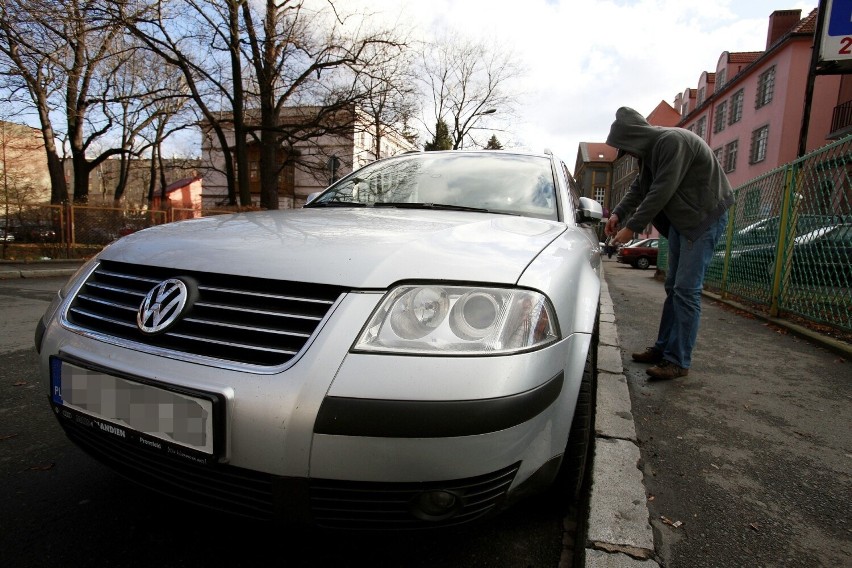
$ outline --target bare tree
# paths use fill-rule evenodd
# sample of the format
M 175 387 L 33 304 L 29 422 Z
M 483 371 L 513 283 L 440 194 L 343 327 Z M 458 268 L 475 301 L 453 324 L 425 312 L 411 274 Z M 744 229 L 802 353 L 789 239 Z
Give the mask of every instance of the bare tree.
M 244 29 L 250 49 L 247 55 L 253 69 L 252 94 L 258 108 L 257 120 L 250 129 L 259 147 L 259 166 L 262 208 L 278 209 L 278 181 L 283 167 L 297 163 L 304 169 L 323 168 L 327 160 L 337 160 L 336 155 L 326 156 L 325 160 L 307 159 L 294 149 L 297 143 L 312 143 L 319 150 L 318 140 L 323 136 L 350 135 L 360 126 L 356 109 L 374 103 L 370 108 L 372 118 L 390 119 L 395 104 L 399 113 L 407 112 L 393 95 L 405 92 L 401 82 L 393 82 L 404 62 L 405 42 L 389 30 L 371 30 L 364 23 L 369 19 L 363 14 L 344 15 L 330 1 L 328 10 L 309 9 L 303 0 L 265 0 L 262 13 L 256 15 L 250 3 L 242 4 Z M 284 112 L 287 106 L 307 106 L 303 112 Z
M 59 60 L 59 54 L 63 53 L 65 48 L 48 29 L 37 24 L 31 13 L 43 13 L 47 7 L 41 2 L 18 2 L 10 1 L 0 3 L 0 46 L 3 86 L 7 94 L 6 101 L 11 106 L 21 104 L 34 106 L 39 118 L 51 183 L 51 204 L 65 203 L 68 199 L 68 190 L 61 159 L 56 143 L 57 136 L 50 116 L 56 108 L 54 96 L 61 88 L 62 66 Z M 35 50 L 31 45 L 39 45 Z
M 134 160 L 149 152 L 158 154 L 165 139 L 178 130 L 189 127 L 188 121 L 174 121 L 189 100 L 181 74 L 148 50 L 135 45 L 132 38 L 124 37 L 120 48 L 114 56 L 115 71 L 110 78 L 112 98 L 104 103 L 104 112 L 116 125 L 120 137 L 114 143 L 124 150 L 117 158 L 120 162 L 119 173 L 114 190 L 114 199 L 117 206 L 125 191 Z M 157 162 L 152 154 L 152 165 Z M 152 74 L 151 69 L 158 69 Z
M 128 31 L 166 64 L 179 70 L 187 93 L 200 117 L 203 130 L 215 138 L 224 156 L 224 168 L 229 203 L 236 206 L 238 195 L 242 206 L 250 204 L 244 120 L 245 112 L 242 77 L 241 40 L 239 18 L 240 7 L 246 0 L 186 0 L 179 2 L 159 0 L 148 3 L 149 9 L 143 12 L 131 12 L 125 0 L 105 0 L 115 21 L 121 22 Z
M 436 135 L 430 128 L 442 120 L 448 125 L 453 149 L 461 149 L 466 144 L 482 147 L 485 143 L 474 135 L 484 117 L 496 113 L 504 120 L 513 115 L 518 96 L 511 85 L 525 73 L 517 64 L 512 53 L 502 50 L 499 46 L 464 38 L 456 33 L 448 33 L 439 37 L 422 52 L 422 80 L 426 98 L 432 101 L 431 114 L 423 119 L 431 137 Z
M 73 167 L 74 202 L 87 203 L 90 173 L 102 162 L 114 156 L 127 154 L 128 150 L 124 143 L 115 144 L 103 141 L 116 136 L 119 127 L 113 105 L 127 105 L 143 96 L 138 92 L 129 92 L 121 88 L 122 67 L 130 60 L 127 55 L 138 48 L 122 42 L 123 26 L 105 13 L 102 0 L 6 0 L 0 8 L 0 49 L 11 67 L 7 77 L 18 79 L 17 88 L 26 91 L 39 116 L 43 133 L 53 188 L 51 202 L 67 201 L 67 187 L 55 143 L 58 135 L 65 138 Z M 137 116 L 133 125 L 127 122 L 130 114 L 125 114 L 123 126 L 138 129 L 151 117 Z M 57 131 L 51 115 L 62 116 L 64 129 Z M 10 81 L 5 87 L 14 93 L 16 86 Z
M 414 66 L 414 53 L 409 50 L 404 50 L 398 45 L 380 45 L 370 50 L 376 53 L 367 59 L 371 62 L 370 68 L 359 74 L 359 83 L 365 95 L 362 107 L 364 111 L 370 118 L 370 129 L 373 136 L 373 152 L 376 159 L 382 158 L 384 134 L 387 129 L 396 129 L 401 136 L 411 139 L 416 137 L 409 129 L 414 116 L 419 110 L 419 93 L 416 86 Z

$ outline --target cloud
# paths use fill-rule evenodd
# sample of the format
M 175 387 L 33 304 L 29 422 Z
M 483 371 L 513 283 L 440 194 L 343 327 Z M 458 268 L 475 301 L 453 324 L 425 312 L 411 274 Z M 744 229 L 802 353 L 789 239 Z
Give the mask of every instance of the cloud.
M 497 113 L 492 118 L 494 126 L 511 131 L 515 143 L 533 151 L 549 146 L 572 167 L 580 141 L 604 141 L 617 107 L 627 105 L 647 115 L 662 100 L 672 103 L 676 94 L 696 85 L 703 70 L 713 72 L 722 51 L 759 51 L 764 50 L 769 16 L 776 9 L 800 8 L 806 16 L 817 2 L 787 2 L 780 8 L 777 0 L 715 0 L 560 0 L 369 0 L 369 10 L 411 25 L 424 35 L 449 28 L 498 42 L 514 52 L 528 72 L 522 83 L 525 95 L 518 110 L 519 118 L 511 124 L 500 124 Z M 501 141 L 510 136 L 497 134 Z

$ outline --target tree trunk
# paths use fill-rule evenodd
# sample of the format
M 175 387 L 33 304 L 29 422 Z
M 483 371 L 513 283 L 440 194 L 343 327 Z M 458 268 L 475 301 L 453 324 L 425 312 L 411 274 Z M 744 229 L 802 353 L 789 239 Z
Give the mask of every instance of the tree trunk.
M 157 183 L 157 175 L 158 157 L 160 153 L 160 143 L 158 142 L 152 146 L 151 154 L 151 158 L 149 170 L 149 181 L 147 195 L 147 199 L 149 208 L 154 204 L 154 194 Z
M 131 161 L 127 154 L 121 153 L 119 160 L 119 177 L 114 192 L 114 203 L 117 207 L 123 196 L 127 186 Z
M 86 204 L 88 201 L 89 177 L 90 169 L 83 150 L 72 146 L 71 152 L 72 152 L 73 177 L 74 181 L 73 200 L 74 204 Z
M 233 110 L 234 132 L 234 154 L 236 161 L 237 184 L 239 193 L 240 206 L 251 206 L 251 195 L 249 181 L 248 155 L 245 126 L 244 105 L 244 92 L 242 82 L 242 66 L 241 57 L 239 5 L 243 0 L 232 0 L 228 3 L 230 42 L 229 46 L 233 84 Z
M 55 139 L 55 134 L 48 113 L 46 101 L 39 101 L 39 114 L 42 127 L 42 136 L 44 143 L 51 186 L 51 204 L 62 204 L 68 202 L 68 186 L 64 171 L 63 165 L 56 150 Z
M 278 187 L 281 171 L 279 142 L 279 136 L 275 129 L 278 127 L 278 118 L 274 102 L 274 95 L 268 85 L 261 89 L 261 126 L 259 148 L 259 163 L 261 206 L 266 209 L 276 210 L 280 208 Z

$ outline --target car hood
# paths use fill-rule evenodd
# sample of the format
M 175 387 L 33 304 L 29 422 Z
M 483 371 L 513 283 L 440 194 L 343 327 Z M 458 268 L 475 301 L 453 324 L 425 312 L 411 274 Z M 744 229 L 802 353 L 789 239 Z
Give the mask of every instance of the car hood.
M 514 284 L 534 257 L 568 227 L 564 223 L 523 217 L 466 212 L 383 209 L 308 209 L 223 215 L 156 226 L 123 238 L 104 249 L 102 259 L 196 271 L 210 272 L 346 286 L 356 288 L 384 288 L 397 281 L 407 279 L 471 281 Z

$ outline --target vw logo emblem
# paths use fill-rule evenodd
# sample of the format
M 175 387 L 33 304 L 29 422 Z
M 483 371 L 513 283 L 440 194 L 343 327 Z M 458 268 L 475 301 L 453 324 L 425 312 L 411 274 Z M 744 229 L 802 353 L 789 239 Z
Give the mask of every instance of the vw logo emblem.
M 175 324 L 186 308 L 191 293 L 183 280 L 171 278 L 162 282 L 148 292 L 138 310 L 137 315 L 137 326 L 143 333 L 151 335 L 163 332 Z

